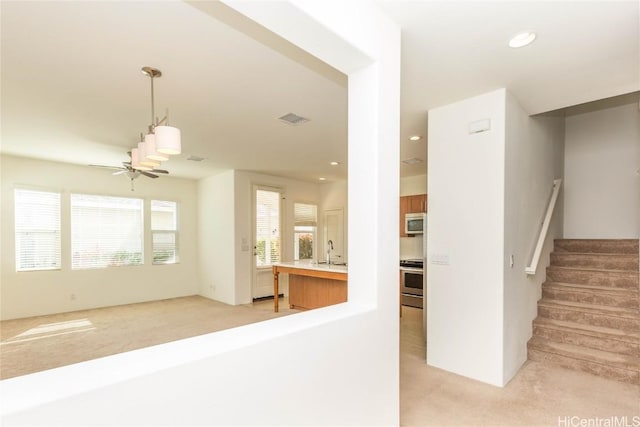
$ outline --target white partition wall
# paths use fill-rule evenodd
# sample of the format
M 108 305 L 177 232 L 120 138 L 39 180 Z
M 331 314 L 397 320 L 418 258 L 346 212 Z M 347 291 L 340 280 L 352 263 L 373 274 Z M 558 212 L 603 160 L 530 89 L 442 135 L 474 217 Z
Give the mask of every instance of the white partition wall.
M 429 111 L 429 173 L 428 185 L 429 205 L 427 271 L 427 361 L 431 365 L 501 387 L 512 378 L 526 359 L 526 343 L 530 337 L 544 274 L 544 261 L 539 265 L 539 275 L 529 276 L 524 272 L 536 242 L 554 178 L 562 178 L 563 156 L 563 122 L 556 118 L 531 118 L 519 105 L 517 100 L 502 89 Z M 547 260 L 552 240 L 562 235 L 562 207 L 556 211 L 545 247 L 544 259 Z
M 398 425 L 399 419 L 397 244 L 399 153 L 398 149 L 400 32 L 371 2 L 282 2 L 238 2 L 238 9 L 349 75 L 349 303 L 260 323 L 0 382 L 2 397 L 1 413 L 5 424 L 120 425 Z
M 506 91 L 503 89 L 429 111 L 428 182 L 429 201 L 427 287 L 427 358 L 428 364 L 495 385 L 502 385 L 502 262 L 504 231 L 504 193 L 505 107 Z M 490 131 L 469 134 L 469 123 L 479 120 L 490 120 Z

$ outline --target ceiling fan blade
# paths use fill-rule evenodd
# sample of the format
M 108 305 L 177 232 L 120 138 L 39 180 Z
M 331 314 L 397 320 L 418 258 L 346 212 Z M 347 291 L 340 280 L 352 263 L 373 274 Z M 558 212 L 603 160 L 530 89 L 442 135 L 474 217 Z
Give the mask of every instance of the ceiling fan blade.
M 150 172 L 157 173 L 168 174 L 170 173 L 166 170 L 158 169 L 154 169 Z
M 123 169 L 112 173 L 112 175 L 118 175 L 123 174 L 127 172 L 125 169 Z
M 148 177 L 153 178 L 158 178 L 158 175 L 156 175 L 152 173 L 144 171 L 138 171 L 142 174 Z
M 125 169 L 121 167 L 102 165 L 97 165 L 91 164 L 87 166 L 94 167 L 103 168 L 108 169 L 117 170 L 121 170 Z

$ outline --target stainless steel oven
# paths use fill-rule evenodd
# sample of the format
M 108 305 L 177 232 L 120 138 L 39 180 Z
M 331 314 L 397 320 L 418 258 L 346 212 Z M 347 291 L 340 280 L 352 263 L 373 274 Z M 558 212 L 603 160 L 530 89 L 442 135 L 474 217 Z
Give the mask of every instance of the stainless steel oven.
M 400 296 L 402 305 L 420 308 L 423 308 L 424 304 L 423 275 L 423 260 L 402 260 L 400 263 Z

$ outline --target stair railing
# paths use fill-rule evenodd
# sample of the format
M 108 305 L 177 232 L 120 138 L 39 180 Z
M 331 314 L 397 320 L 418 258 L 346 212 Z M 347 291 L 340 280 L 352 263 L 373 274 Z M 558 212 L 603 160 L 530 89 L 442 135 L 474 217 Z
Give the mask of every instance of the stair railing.
M 534 275 L 536 272 L 541 253 L 544 245 L 558 196 L 562 180 L 563 179 L 554 179 L 553 184 L 552 191 L 550 199 L 542 225 L 535 250 L 530 264 L 525 269 L 526 275 Z

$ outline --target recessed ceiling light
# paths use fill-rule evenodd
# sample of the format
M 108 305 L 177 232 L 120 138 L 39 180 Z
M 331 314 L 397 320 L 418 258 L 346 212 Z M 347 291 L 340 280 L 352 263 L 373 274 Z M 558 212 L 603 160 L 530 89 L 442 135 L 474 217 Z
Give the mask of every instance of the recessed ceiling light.
M 339 162 L 335 161 L 331 161 L 329 164 L 332 166 L 336 166 L 340 164 Z
M 421 137 L 423 136 L 418 135 L 414 135 L 410 137 L 409 136 L 409 140 L 414 141 L 418 141 L 423 138 Z
M 518 48 L 523 47 L 531 43 L 535 40 L 536 36 L 535 32 L 523 32 L 519 34 L 510 39 L 509 43 L 508 43 L 510 47 L 514 48 Z
M 324 177 L 320 177 L 319 179 L 320 181 L 324 181 L 327 179 Z

